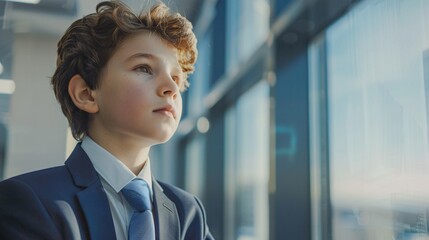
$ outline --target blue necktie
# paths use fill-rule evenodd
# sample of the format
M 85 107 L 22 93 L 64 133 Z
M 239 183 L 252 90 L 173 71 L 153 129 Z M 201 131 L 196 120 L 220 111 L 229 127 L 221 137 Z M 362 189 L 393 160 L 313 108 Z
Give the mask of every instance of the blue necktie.
M 155 240 L 155 233 L 154 222 L 152 213 L 151 209 L 150 192 L 148 185 L 145 180 L 139 179 L 134 179 L 124 187 L 121 191 L 124 196 L 128 202 L 135 210 L 133 214 L 129 224 L 128 235 L 128 240 Z

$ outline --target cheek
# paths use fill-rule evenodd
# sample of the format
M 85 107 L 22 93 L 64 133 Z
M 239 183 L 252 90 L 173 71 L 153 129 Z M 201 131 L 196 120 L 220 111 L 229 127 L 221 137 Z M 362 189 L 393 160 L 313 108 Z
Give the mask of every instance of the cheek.
M 122 107 L 122 112 L 130 114 L 136 114 L 138 113 L 134 111 L 138 111 L 140 112 L 146 108 L 148 104 L 148 93 L 145 92 L 143 87 L 135 86 L 134 87 L 130 87 L 124 90 L 122 95 L 121 97 L 120 106 L 117 107 Z
M 182 113 L 182 99 L 181 95 L 179 95 L 176 100 L 177 113 L 179 117 L 178 120 L 180 120 Z

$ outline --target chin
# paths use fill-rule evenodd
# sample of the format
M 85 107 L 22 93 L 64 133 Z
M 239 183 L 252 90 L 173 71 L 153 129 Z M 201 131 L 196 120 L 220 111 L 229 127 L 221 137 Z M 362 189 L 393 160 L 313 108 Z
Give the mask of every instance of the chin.
M 162 144 L 167 142 L 172 138 L 173 134 L 166 134 L 164 135 L 159 136 L 155 139 L 157 140 L 157 144 Z

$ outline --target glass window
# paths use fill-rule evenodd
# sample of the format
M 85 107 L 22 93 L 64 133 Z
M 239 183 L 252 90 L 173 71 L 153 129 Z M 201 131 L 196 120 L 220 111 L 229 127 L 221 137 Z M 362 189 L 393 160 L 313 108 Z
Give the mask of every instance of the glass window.
M 249 58 L 261 45 L 267 37 L 269 32 L 269 25 L 270 9 L 269 0 L 238 0 L 236 1 L 227 1 L 227 61 L 227 71 L 233 69 L 244 60 Z
M 285 9 L 286 9 L 295 1 L 293 0 L 282 0 L 280 1 L 274 1 L 275 5 L 274 9 L 273 10 L 276 17 L 282 16 L 281 15 Z
M 185 189 L 199 197 L 204 202 L 204 194 L 205 178 L 204 174 L 205 170 L 205 139 L 204 135 L 199 134 L 190 140 L 186 147 L 185 158 L 185 175 L 184 177 Z
M 212 56 L 212 29 L 209 29 L 204 36 L 200 39 L 198 43 L 198 47 L 199 53 L 197 62 L 195 66 L 195 71 L 190 82 L 191 86 L 187 92 L 188 96 L 188 114 L 191 116 L 198 116 L 203 111 L 204 107 L 204 101 L 200 100 L 205 98 L 204 97 L 208 90 L 208 86 L 210 75 L 210 71 Z
M 329 142 L 333 239 L 428 239 L 429 191 L 425 184 L 429 181 L 428 127 L 429 123 L 429 14 L 429 0 L 367 0 L 359 4 L 350 12 L 326 31 L 328 78 Z
M 235 106 L 231 107 L 226 113 L 225 142 L 226 161 L 225 166 L 225 202 L 225 229 L 226 235 L 224 239 L 254 240 L 259 239 L 268 239 L 268 188 L 269 166 L 269 88 L 264 80 L 240 97 Z

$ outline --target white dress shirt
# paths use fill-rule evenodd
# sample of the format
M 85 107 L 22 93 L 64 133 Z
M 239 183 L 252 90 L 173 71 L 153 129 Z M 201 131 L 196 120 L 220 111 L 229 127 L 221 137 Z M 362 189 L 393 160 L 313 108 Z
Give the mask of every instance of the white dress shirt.
M 88 156 L 99 176 L 102 184 L 107 195 L 113 220 L 117 240 L 128 240 L 128 230 L 129 222 L 133 213 L 133 208 L 128 203 L 120 191 L 125 186 L 135 178 L 140 178 L 144 180 L 148 183 L 150 190 L 150 196 L 153 203 L 152 179 L 149 159 L 148 158 L 144 167 L 137 176 L 131 171 L 118 159 L 102 147 L 93 141 L 90 137 L 86 136 L 82 141 L 81 146 Z

